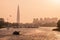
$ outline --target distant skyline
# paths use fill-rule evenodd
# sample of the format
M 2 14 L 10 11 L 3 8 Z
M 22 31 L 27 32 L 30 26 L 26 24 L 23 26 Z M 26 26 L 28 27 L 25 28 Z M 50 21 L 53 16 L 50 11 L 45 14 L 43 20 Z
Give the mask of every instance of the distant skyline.
M 16 22 L 17 10 L 18 5 L 19 3 L 20 11 L 20 22 L 24 23 L 28 23 L 26 22 L 31 23 L 34 17 L 35 18 L 41 18 L 48 17 L 53 18 L 51 17 L 56 17 L 60 19 L 60 0 L 0 0 L 0 19 L 1 17 L 5 19 L 6 22 L 8 20 L 10 22 Z

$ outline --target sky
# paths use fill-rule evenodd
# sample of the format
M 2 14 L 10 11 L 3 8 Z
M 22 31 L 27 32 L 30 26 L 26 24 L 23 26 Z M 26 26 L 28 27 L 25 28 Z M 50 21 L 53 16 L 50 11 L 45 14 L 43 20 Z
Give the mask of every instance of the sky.
M 19 4 L 20 14 L 20 22 L 25 23 L 31 23 L 33 20 L 33 18 L 39 18 L 43 17 L 41 18 L 48 17 L 52 18 L 55 17 L 60 18 L 60 0 L 0 0 L 0 18 L 4 18 L 6 20 L 4 21 L 13 22 L 11 23 L 16 22 L 17 17 L 16 19 L 17 13 L 17 7 Z

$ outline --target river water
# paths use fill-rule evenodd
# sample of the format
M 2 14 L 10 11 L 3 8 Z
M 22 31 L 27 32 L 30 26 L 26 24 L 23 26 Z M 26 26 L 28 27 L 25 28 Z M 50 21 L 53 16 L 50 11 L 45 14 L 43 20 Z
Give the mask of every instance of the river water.
M 47 39 L 43 39 L 44 37 L 42 38 L 40 37 L 43 34 L 43 35 L 48 34 L 50 33 L 53 34 L 54 36 L 56 36 L 57 40 L 60 40 L 60 32 L 57 31 L 52 31 L 52 29 L 58 28 L 57 27 L 39 27 L 39 28 L 9 28 L 8 30 L 7 28 L 0 29 L 0 40 L 50 40 L 50 39 L 52 40 L 51 38 L 53 37 L 50 38 L 50 39 L 47 38 Z M 14 35 L 12 34 L 14 31 L 20 31 L 20 34 L 22 34 L 22 35 Z M 33 36 L 32 38 L 34 38 L 34 39 L 31 39 L 31 37 L 30 36 L 35 34 L 35 35 L 42 34 L 39 37 L 36 36 L 36 37 Z M 26 35 L 28 35 L 26 36 Z M 45 32 L 45 33 L 44 33 Z M 55 35 L 54 34 L 55 34 Z M 40 38 L 39 38 L 40 37 Z M 54 39 L 53 39 L 54 40 Z

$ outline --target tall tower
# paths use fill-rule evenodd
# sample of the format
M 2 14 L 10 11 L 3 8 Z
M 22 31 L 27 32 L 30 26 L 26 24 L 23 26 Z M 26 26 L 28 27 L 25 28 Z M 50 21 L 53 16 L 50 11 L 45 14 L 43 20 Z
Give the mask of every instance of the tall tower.
M 20 19 L 20 13 L 19 6 L 18 4 L 17 11 L 17 29 L 19 27 Z

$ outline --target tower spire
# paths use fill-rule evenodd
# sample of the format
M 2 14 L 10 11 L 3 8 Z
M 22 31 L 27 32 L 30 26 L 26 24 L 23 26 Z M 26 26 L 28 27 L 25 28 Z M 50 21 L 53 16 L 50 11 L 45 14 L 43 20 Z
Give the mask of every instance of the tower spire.
M 18 23 L 17 28 L 19 27 L 20 19 L 20 13 L 19 6 L 18 4 L 17 11 L 17 25 Z

